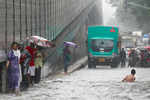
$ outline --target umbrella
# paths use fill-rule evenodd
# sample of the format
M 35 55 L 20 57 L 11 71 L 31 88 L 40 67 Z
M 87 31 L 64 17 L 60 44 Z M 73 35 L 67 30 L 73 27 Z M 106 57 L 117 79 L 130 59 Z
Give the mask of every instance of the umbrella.
M 75 48 L 79 47 L 76 43 L 72 42 L 64 41 L 64 45 L 66 46 L 75 47 Z
M 147 49 L 149 52 L 150 50 L 150 46 L 147 46 L 143 48 Z
M 39 46 L 46 47 L 54 47 L 55 45 L 53 43 L 46 39 L 40 36 L 31 36 L 26 39 L 30 41 L 28 42 L 34 43 Z

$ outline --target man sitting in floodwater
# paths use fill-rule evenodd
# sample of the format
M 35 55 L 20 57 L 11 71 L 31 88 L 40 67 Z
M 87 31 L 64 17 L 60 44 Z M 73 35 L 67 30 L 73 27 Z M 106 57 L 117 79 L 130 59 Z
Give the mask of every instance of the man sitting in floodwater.
M 131 72 L 131 74 L 126 76 L 122 81 L 123 82 L 134 82 L 135 80 L 135 76 L 134 76 L 136 73 L 135 69 L 132 69 Z

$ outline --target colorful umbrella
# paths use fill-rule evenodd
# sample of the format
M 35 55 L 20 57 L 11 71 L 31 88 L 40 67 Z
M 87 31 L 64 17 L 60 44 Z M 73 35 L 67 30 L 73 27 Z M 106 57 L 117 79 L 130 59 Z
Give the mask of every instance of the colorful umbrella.
M 40 36 L 32 36 L 30 37 L 29 37 L 26 39 L 30 41 L 28 42 L 34 43 L 39 46 L 46 47 L 54 47 L 55 45 L 53 43 L 46 39 Z
M 64 45 L 66 46 L 75 47 L 75 48 L 79 47 L 76 43 L 72 42 L 64 41 Z
M 149 52 L 150 50 L 150 46 L 147 46 L 143 48 L 147 49 Z

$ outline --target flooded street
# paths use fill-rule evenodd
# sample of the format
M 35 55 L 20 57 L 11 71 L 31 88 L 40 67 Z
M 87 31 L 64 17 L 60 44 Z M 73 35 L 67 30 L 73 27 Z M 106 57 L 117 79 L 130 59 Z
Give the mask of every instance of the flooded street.
M 1 35 L 0 44 L 0 100 L 150 100 L 150 21 L 150 0 L 75 0 L 0 0 L 0 9 L 1 13 L 0 20 L 0 37 Z M 135 82 L 130 83 L 128 82 L 122 82 L 126 75 L 130 74 L 133 68 L 121 67 L 115 68 L 121 62 L 122 67 L 127 60 L 129 66 L 135 66 L 136 73 L 135 78 L 136 76 Z M 20 96 L 7 92 L 16 92 L 17 95 L 23 88 L 27 89 L 26 91 L 22 91 Z M 95 69 L 95 65 L 99 65 L 105 64 L 110 65 L 113 67 L 105 66 L 99 66 Z M 34 84 L 34 80 L 37 83 L 42 77 L 43 79 L 38 84 Z M 139 66 L 144 66 L 149 68 L 137 67 Z M 131 76 L 129 80 L 134 78 Z M 70 74 L 63 74 L 67 72 Z
M 150 76 L 149 78 L 150 72 L 150 68 L 135 68 L 137 72 L 136 77 L 136 82 L 132 83 L 124 83 L 120 81 L 126 76 L 126 75 L 131 73 L 130 72 L 131 68 L 116 68 L 118 69 L 102 68 L 98 67 L 97 69 L 88 69 L 87 67 L 83 69 L 66 76 L 62 75 L 55 79 L 47 79 L 39 84 L 31 88 L 26 91 L 22 92 L 22 96 L 17 97 L 10 94 L 0 95 L 0 100 L 51 100 L 150 100 Z

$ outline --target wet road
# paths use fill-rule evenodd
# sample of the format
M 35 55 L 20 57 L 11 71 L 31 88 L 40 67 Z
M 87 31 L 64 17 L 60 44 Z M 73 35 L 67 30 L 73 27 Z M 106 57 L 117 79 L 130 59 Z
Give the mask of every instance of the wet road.
M 9 94 L 1 95 L 0 96 L 0 100 L 150 100 L 150 68 L 135 68 L 137 72 L 136 77 L 136 82 L 132 83 L 125 83 L 121 82 L 121 81 L 125 75 L 130 74 L 130 72 L 131 68 L 119 68 L 113 69 L 106 67 L 108 68 L 102 67 L 104 68 L 99 67 L 96 69 L 91 69 L 85 68 L 69 75 L 61 75 L 55 79 L 49 80 L 51 79 L 47 79 L 39 84 L 31 88 L 27 91 L 22 92 L 22 96 L 17 97 Z

